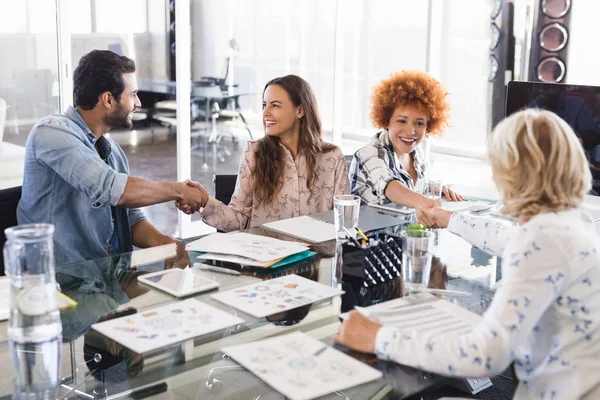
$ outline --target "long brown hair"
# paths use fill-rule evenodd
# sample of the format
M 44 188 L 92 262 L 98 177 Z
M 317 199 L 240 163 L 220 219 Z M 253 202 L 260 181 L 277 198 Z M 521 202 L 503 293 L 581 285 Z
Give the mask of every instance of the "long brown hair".
M 320 152 L 325 153 L 333 150 L 337 147 L 323 141 L 321 130 L 322 126 L 315 96 L 308 82 L 295 74 L 273 79 L 266 84 L 262 96 L 270 85 L 278 85 L 286 91 L 293 104 L 297 107 L 303 106 L 304 115 L 300 120 L 299 149 L 305 157 L 308 170 L 307 179 L 307 185 L 312 197 L 315 189 L 313 185 L 317 175 L 315 169 L 316 157 Z M 259 204 L 263 203 L 268 204 L 277 203 L 276 197 L 283 183 L 283 173 L 285 152 L 280 145 L 280 137 L 266 136 L 259 140 L 256 152 L 256 162 L 254 170 L 252 171 L 254 184 L 254 198 Z

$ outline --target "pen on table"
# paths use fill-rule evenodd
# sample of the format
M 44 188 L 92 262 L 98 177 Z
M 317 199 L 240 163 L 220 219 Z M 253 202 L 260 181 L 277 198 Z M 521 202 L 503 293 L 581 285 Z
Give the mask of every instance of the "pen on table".
M 422 290 L 422 291 L 434 294 L 450 295 L 470 297 L 472 294 L 467 292 L 454 290 L 439 289 L 427 288 Z
M 342 228 L 346 234 L 349 240 L 350 239 L 353 243 L 354 245 L 360 248 L 361 246 L 361 245 L 354 237 L 346 227 L 342 227 Z
M 329 346 L 326 345 L 324 346 L 318 350 L 313 354 L 313 357 L 316 357 L 323 353 Z
M 368 239 L 366 235 L 356 226 L 354 228 L 357 232 L 363 239 L 368 241 Z
M 237 276 L 242 274 L 238 271 L 230 269 L 214 266 L 203 264 L 200 267 L 200 269 L 205 270 L 222 273 Z
M 165 392 L 169 389 L 167 383 L 163 382 L 158 384 L 143 388 L 139 390 L 133 391 L 130 394 L 131 398 L 136 399 L 134 400 L 139 400 Z

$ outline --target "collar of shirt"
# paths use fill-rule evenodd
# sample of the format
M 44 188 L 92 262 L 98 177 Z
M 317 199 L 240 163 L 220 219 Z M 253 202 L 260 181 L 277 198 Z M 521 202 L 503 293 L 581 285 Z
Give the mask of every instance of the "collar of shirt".
M 73 106 L 69 106 L 63 114 L 70 119 L 82 129 L 85 134 L 86 139 L 93 145 L 97 144 L 100 151 L 101 158 L 105 160 L 109 157 L 112 151 L 112 147 L 109 141 L 103 135 L 97 140 L 95 136 L 91 130 L 87 125 L 80 114 Z
M 390 158 L 394 160 L 397 170 L 410 180 L 412 183 L 412 178 L 408 172 L 404 168 L 401 163 L 400 163 L 392 144 L 389 138 L 389 131 L 386 129 L 377 134 L 374 139 L 376 143 L 374 142 L 375 146 L 381 146 L 386 149 Z M 424 176 L 425 167 L 425 163 L 424 159 L 420 153 L 417 149 L 421 145 L 418 145 L 416 149 L 411 152 L 413 159 L 413 165 L 417 174 L 418 179 L 422 179 Z

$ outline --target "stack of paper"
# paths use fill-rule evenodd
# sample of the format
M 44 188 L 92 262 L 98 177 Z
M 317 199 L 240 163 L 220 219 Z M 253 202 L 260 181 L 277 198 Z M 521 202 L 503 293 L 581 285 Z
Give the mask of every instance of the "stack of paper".
M 287 398 L 294 400 L 304 400 L 313 399 L 330 393 L 366 383 L 383 377 L 381 372 L 301 332 L 296 332 L 289 334 L 246 344 L 222 348 L 222 351 L 230 356 Z
M 204 253 L 200 257 L 207 260 L 214 260 L 235 263 L 248 266 L 263 267 L 269 267 L 287 257 L 308 251 L 306 244 L 294 242 L 285 241 L 273 238 L 240 232 L 233 233 L 215 233 L 192 242 L 186 246 L 186 250 Z
M 306 278 L 293 274 L 278 278 L 264 281 L 227 291 L 216 293 L 210 297 L 253 316 L 261 318 L 313 303 L 322 300 L 331 298 L 344 293 L 342 290 L 316 282 Z

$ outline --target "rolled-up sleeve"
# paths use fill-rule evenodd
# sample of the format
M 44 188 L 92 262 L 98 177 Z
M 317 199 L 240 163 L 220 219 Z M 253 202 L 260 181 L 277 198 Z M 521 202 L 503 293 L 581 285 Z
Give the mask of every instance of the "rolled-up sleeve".
M 139 222 L 147 219 L 143 211 L 138 208 L 129 208 L 128 210 L 129 224 L 131 228 Z
M 117 172 L 100 159 L 96 151 L 82 144 L 80 139 L 66 130 L 66 127 L 55 121 L 49 121 L 46 125 L 38 126 L 31 138 L 33 153 L 36 160 L 51 169 L 66 182 L 89 197 L 92 208 L 99 208 L 107 204 L 116 206 L 124 191 L 127 180 L 127 174 Z
M 390 181 L 397 180 L 388 167 L 385 158 L 384 150 L 379 149 L 372 145 L 363 148 L 355 153 L 352 161 L 350 178 L 351 188 L 351 193 L 360 196 L 365 202 L 370 203 L 384 204 L 389 202 L 385 194 L 386 187 Z

